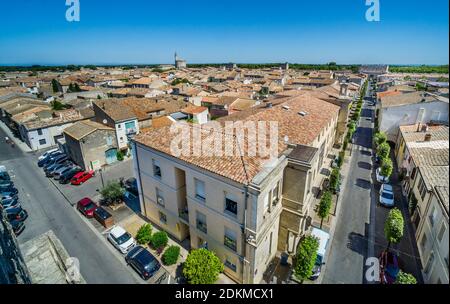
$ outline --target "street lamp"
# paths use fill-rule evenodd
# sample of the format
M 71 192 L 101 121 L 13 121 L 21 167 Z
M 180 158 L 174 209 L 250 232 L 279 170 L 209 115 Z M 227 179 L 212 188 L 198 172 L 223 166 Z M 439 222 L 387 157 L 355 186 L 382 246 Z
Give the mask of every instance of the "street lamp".
M 99 171 L 101 179 L 102 186 L 102 190 L 104 187 L 104 183 L 103 176 L 102 171 L 103 173 L 102 168 L 100 168 Z

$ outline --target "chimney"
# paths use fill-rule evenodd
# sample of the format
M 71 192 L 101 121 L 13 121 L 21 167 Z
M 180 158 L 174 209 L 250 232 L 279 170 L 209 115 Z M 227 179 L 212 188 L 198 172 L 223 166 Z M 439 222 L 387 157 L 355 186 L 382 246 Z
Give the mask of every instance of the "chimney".
M 426 142 L 430 142 L 432 137 L 433 136 L 429 133 L 425 134 L 424 142 L 425 141 Z
M 340 86 L 340 95 L 343 96 L 347 96 L 348 84 L 346 83 L 341 83 Z
M 421 131 L 423 132 L 427 132 L 428 130 L 428 126 L 429 125 L 425 124 L 421 126 Z

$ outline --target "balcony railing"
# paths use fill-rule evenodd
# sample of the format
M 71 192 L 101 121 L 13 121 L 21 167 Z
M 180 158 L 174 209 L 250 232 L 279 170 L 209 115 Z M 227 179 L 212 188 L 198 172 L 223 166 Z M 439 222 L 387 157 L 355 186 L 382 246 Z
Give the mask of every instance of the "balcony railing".
M 127 129 L 126 130 L 126 135 L 132 135 L 137 133 L 137 129 L 135 128 L 129 128 Z
M 197 221 L 197 229 L 201 231 L 206 234 L 207 232 L 207 224 L 200 221 Z
M 189 217 L 188 210 L 184 209 L 179 209 L 179 217 L 184 220 L 188 222 L 189 221 Z

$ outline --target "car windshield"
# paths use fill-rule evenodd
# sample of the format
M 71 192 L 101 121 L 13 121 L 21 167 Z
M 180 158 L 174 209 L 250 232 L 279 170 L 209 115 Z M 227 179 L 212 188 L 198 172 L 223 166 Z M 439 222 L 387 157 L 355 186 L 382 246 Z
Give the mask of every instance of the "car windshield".
M 127 232 L 125 233 L 119 237 L 114 237 L 115 241 L 116 239 L 117 244 L 121 245 L 122 244 L 128 241 L 131 237 L 131 235 Z
M 383 192 L 382 195 L 383 198 L 391 200 L 392 198 L 393 200 L 393 194 L 389 192 Z
M 96 208 L 96 205 L 92 202 L 90 202 L 90 203 L 84 206 L 85 211 L 86 210 Z
M 322 256 L 318 254 L 316 260 L 315 265 L 322 265 Z

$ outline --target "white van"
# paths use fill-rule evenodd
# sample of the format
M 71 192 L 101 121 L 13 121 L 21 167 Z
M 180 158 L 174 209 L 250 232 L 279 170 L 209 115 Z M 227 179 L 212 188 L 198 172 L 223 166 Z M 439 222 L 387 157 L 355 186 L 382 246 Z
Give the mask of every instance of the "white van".
M 317 257 L 313 270 L 313 274 L 312 275 L 309 279 L 311 280 L 315 280 L 320 276 L 322 265 L 325 264 L 325 255 L 327 250 L 330 237 L 330 235 L 326 232 L 322 230 L 317 228 L 313 228 L 311 234 L 313 236 L 319 239 L 319 245 Z

